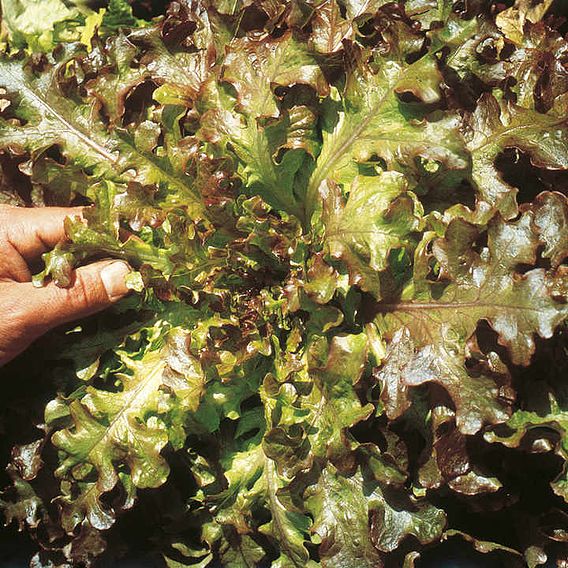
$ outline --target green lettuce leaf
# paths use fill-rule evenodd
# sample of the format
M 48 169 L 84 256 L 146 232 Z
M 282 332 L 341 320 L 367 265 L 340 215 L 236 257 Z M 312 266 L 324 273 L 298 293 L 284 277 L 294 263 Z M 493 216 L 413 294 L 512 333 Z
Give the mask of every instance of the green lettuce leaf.
M 515 196 L 517 191 L 504 181 L 495 166 L 495 158 L 506 148 L 516 148 L 527 153 L 535 166 L 555 170 L 564 170 L 568 168 L 567 154 L 568 144 L 562 118 L 546 115 L 505 103 L 500 104 L 495 98 L 489 95 L 482 95 L 475 112 L 468 121 L 468 148 L 472 155 L 472 178 L 486 204 L 499 210 L 505 218 L 510 218 L 517 213 Z
M 50 0 L 46 1 L 32 0 L 2 0 L 1 4 L 2 14 L 2 19 L 8 29 L 10 40 L 15 49 L 19 49 L 29 46 L 32 51 L 48 51 L 55 47 L 54 34 L 54 27 L 57 23 L 74 20 L 78 15 L 77 11 L 70 9 L 62 0 Z
M 380 281 L 378 273 L 387 268 L 389 256 L 393 249 L 412 249 L 413 241 L 412 233 L 420 227 L 421 207 L 414 195 L 408 191 L 404 176 L 395 172 L 385 172 L 378 176 L 356 177 L 350 186 L 347 202 L 344 204 L 338 187 L 331 182 L 321 189 L 324 209 L 322 218 L 325 225 L 326 246 L 330 255 L 343 261 L 349 269 L 351 283 L 380 297 Z

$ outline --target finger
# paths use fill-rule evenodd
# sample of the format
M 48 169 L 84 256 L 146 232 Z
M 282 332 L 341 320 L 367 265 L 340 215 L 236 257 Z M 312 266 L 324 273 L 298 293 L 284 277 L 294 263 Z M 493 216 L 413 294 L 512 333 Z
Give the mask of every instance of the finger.
M 4 281 L 29 282 L 33 278 L 28 264 L 17 250 L 11 245 L 4 243 L 9 246 L 0 246 L 0 281 Z
M 42 288 L 36 288 L 30 283 L 17 284 L 20 293 L 25 300 L 22 310 L 22 318 L 25 326 L 32 335 L 38 336 L 48 330 L 61 324 L 88 316 L 108 307 L 127 295 L 129 291 L 126 285 L 125 278 L 130 271 L 129 265 L 121 261 L 102 261 L 75 270 L 74 281 L 69 288 L 60 288 L 51 283 Z
M 0 219 L 1 237 L 23 257 L 26 261 L 30 261 L 38 257 L 43 253 L 53 248 L 56 244 L 65 239 L 64 221 L 67 216 L 77 216 L 82 217 L 83 211 L 82 207 L 67 208 L 63 207 L 46 207 L 28 208 L 9 206 L 0 206 Z

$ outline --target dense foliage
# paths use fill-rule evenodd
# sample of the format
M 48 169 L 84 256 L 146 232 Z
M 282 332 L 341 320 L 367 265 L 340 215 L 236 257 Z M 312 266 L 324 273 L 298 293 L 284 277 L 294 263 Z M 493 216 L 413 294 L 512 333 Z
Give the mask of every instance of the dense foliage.
M 568 223 L 568 42 L 561 36 L 562 17 L 551 0 L 501 3 L 484 0 L 291 0 L 178 0 L 154 20 L 148 4 L 112 0 L 104 7 L 53 0 L 4 0 L 0 68 L 0 197 L 20 205 L 91 204 L 84 221 L 67 219 L 67 240 L 45 256 L 45 268 L 35 281 L 69 284 L 74 266 L 103 257 L 125 258 L 134 269 L 128 279 L 133 294 L 109 312 L 54 333 L 34 351 L 41 367 L 25 392 L 3 404 L 1 428 L 15 446 L 7 471 L 12 481 L 0 500 L 6 521 L 30 532 L 39 544 L 32 566 L 91 566 L 101 556 L 122 554 L 129 541 L 120 536 L 120 524 L 146 506 L 145 542 L 171 567 L 335 567 L 418 566 L 421 552 L 452 538 L 511 567 L 568 561 L 568 404 L 566 347 Z M 5 382 L 25 380 L 26 355 L 4 371 Z M 42 418 L 33 413 L 44 392 L 52 395 Z M 18 425 L 36 416 L 35 438 Z

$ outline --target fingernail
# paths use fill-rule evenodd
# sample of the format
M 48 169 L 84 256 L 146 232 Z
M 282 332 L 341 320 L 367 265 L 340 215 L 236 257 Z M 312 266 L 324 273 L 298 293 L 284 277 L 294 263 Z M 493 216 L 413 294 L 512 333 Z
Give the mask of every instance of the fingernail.
M 126 285 L 125 278 L 130 272 L 130 268 L 125 262 L 117 261 L 105 267 L 101 272 L 101 279 L 108 296 L 111 301 L 113 302 L 117 301 L 126 295 L 129 291 Z

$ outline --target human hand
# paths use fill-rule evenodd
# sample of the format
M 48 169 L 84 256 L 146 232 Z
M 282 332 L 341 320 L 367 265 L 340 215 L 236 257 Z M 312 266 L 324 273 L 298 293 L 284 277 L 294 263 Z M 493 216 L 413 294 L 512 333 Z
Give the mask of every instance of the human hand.
M 128 265 L 120 261 L 102 261 L 75 270 L 74 280 L 69 288 L 60 288 L 51 283 L 41 288 L 33 287 L 29 263 L 39 258 L 41 254 L 52 248 L 65 237 L 63 222 L 67 216 L 81 216 L 82 208 L 49 207 L 45 208 L 24 208 L 0 205 L 0 312 L 2 319 L 0 326 L 0 365 L 4 364 L 26 349 L 33 341 L 50 329 L 67 322 L 93 314 L 113 304 L 128 293 L 124 278 L 129 272 Z

